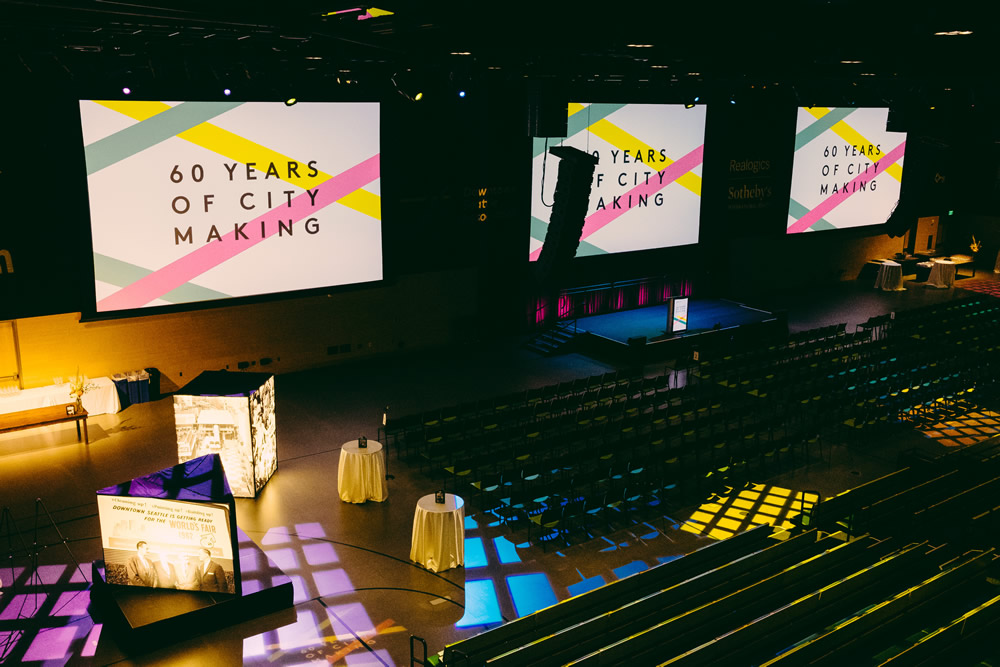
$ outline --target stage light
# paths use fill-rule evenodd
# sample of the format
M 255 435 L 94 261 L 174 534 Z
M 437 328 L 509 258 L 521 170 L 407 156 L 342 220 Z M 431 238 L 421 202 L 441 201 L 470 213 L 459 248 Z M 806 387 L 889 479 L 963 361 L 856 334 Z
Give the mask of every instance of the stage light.
M 284 102 L 286 106 L 292 106 L 296 104 L 297 102 L 297 98 L 293 97 L 288 97 Z
M 125 95 L 130 95 L 132 91 L 131 90 L 128 86 L 122 88 L 122 93 Z
M 466 93 L 464 90 L 460 90 L 457 95 L 461 98 L 465 98 L 466 97 Z
M 228 97 L 229 96 L 230 96 L 232 92 L 231 89 L 227 88 L 226 87 L 223 91 L 223 95 Z
M 417 92 L 415 96 L 414 94 L 413 101 L 418 101 L 422 100 L 423 96 L 423 92 Z

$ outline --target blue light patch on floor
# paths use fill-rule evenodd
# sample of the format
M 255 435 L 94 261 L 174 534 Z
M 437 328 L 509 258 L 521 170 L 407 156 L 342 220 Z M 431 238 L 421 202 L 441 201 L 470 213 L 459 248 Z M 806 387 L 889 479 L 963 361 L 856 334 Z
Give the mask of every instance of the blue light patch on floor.
M 521 562 L 519 555 L 516 550 L 515 545 L 505 538 L 501 536 L 494 539 L 494 544 L 497 555 L 501 564 L 507 564 Z
M 525 616 L 538 610 L 555 604 L 558 600 L 549 582 L 547 575 L 543 573 L 524 574 L 505 577 L 518 617 Z
M 598 588 L 606 583 L 602 575 L 596 575 L 595 576 L 581 581 L 568 587 L 568 591 L 571 596 L 576 596 Z
M 638 560 L 615 569 L 613 571 L 615 575 L 618 579 L 622 579 L 630 575 L 647 570 L 648 566 L 643 562 Z
M 467 530 L 473 530 L 478 528 L 478 524 L 472 517 L 468 515 L 464 517 L 464 528 Z
M 657 559 L 660 563 L 664 563 L 672 561 L 677 559 L 683 557 L 683 553 L 682 555 L 664 556 L 657 557 Z
M 464 566 L 468 568 L 485 567 L 488 563 L 484 547 L 482 538 L 465 538 L 465 544 L 464 548 L 465 560 Z
M 503 620 L 492 579 L 466 581 L 465 589 L 466 597 L 464 616 L 456 623 L 456 627 L 467 627 L 499 623 Z

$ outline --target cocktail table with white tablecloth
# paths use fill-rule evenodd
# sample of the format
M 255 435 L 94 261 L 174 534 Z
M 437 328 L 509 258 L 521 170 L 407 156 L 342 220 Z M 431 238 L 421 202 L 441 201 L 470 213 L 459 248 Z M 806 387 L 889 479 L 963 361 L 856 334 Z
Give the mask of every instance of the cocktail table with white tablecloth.
M 352 503 L 363 503 L 370 500 L 382 503 L 388 496 L 384 453 L 382 443 L 369 440 L 365 448 L 360 447 L 357 439 L 344 444 L 341 449 L 338 471 L 338 493 L 342 501 Z
M 437 572 L 464 565 L 464 499 L 451 493 L 445 495 L 445 503 L 435 503 L 435 494 L 429 494 L 419 499 L 416 506 L 413 525 L 410 560 L 418 563 L 430 571 Z
M 64 383 L 21 390 L 12 394 L 0 394 L 0 413 L 6 413 L 64 404 L 72 401 L 69 395 L 70 387 L 69 383 Z M 98 377 L 87 380 L 95 386 L 83 395 L 82 402 L 89 416 L 120 412 L 121 406 L 114 383 L 107 377 Z
M 874 287 L 886 291 L 900 291 L 905 290 L 902 279 L 902 266 L 897 262 L 886 260 L 879 267 Z
M 955 282 L 957 265 L 954 261 L 939 259 L 934 259 L 932 264 L 926 285 L 932 287 L 943 289 L 953 287 Z

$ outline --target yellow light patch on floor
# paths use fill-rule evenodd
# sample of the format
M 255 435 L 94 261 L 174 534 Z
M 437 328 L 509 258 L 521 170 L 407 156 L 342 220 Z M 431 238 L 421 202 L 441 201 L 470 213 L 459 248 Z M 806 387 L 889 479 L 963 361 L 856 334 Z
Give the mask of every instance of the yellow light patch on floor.
M 946 403 L 940 399 L 934 403 L 933 409 L 919 413 L 903 413 L 899 415 L 900 420 L 911 423 L 918 432 L 946 447 L 956 447 L 972 445 L 994 435 L 996 430 L 988 425 L 997 423 L 1000 413 L 985 409 L 966 400 L 962 400 Z
M 690 519 L 682 523 L 682 530 L 716 539 L 724 539 L 753 527 L 767 524 L 786 531 L 795 527 L 791 520 L 801 511 L 804 500 L 807 506 L 821 500 L 815 492 L 803 491 L 752 483 L 742 489 L 736 490 L 727 488 L 724 494 L 715 494 L 693 512 Z

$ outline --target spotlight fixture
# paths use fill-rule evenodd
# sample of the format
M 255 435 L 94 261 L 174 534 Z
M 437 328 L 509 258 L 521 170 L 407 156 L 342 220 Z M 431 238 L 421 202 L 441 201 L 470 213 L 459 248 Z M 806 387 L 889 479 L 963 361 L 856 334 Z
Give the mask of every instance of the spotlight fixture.
M 466 96 L 466 91 L 462 90 L 461 89 L 458 93 L 458 96 L 461 98 L 465 98 Z
M 288 97 L 284 102 L 285 105 L 290 107 L 296 104 L 298 100 L 294 97 Z
M 423 96 L 423 92 L 417 92 L 413 97 L 413 101 L 418 101 L 422 100 Z
M 125 95 L 130 95 L 132 91 L 129 87 L 126 86 L 122 88 L 122 93 Z
M 222 90 L 224 96 L 230 96 L 232 92 L 230 88 L 226 88 Z
M 695 96 L 695 97 L 684 104 L 685 108 L 688 109 L 693 108 L 700 100 L 700 96 Z

